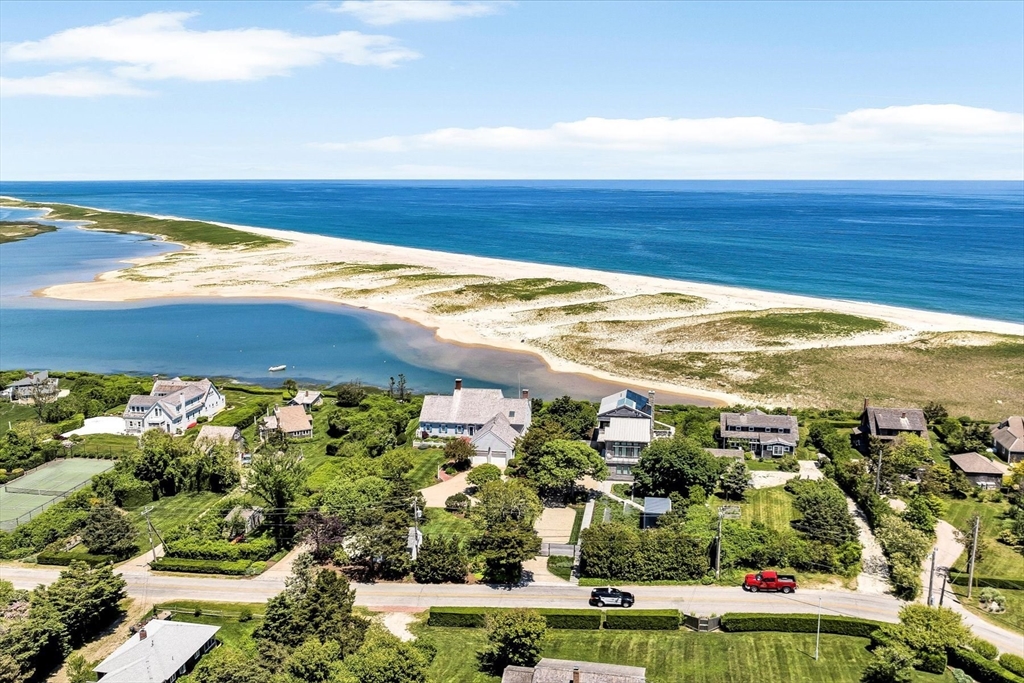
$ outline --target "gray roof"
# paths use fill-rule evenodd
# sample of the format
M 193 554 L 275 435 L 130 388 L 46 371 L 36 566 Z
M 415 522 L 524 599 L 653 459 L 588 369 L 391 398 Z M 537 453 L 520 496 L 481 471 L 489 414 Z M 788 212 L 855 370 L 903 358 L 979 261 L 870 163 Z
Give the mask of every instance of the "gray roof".
M 30 386 L 42 383 L 48 379 L 48 371 L 40 371 L 33 373 L 28 373 L 26 377 L 11 383 L 6 386 L 9 388 L 17 388 Z
M 662 515 L 672 510 L 671 499 L 659 497 L 644 497 L 643 513 L 650 515 Z
M 789 428 L 792 434 L 797 433 L 798 425 L 796 417 L 789 415 L 771 415 L 757 409 L 743 413 L 735 413 L 723 412 L 720 416 L 721 431 L 734 431 L 740 427 L 771 428 Z
M 236 506 L 225 516 L 225 520 L 229 521 L 237 515 L 238 515 L 240 519 L 247 521 L 255 515 L 261 515 L 263 511 L 262 507 L 250 507 Z
M 210 444 L 219 443 L 230 443 L 235 440 L 241 438 L 241 432 L 237 427 L 225 426 L 203 425 L 200 429 L 195 442 L 198 445 L 208 441 Z
M 927 432 L 927 422 L 922 410 L 917 408 L 879 408 L 869 405 L 866 409 L 870 433 L 876 435 L 882 430 Z
M 733 449 L 728 449 L 706 448 L 705 450 L 712 455 L 716 457 L 729 457 L 742 459 L 744 456 L 743 450 L 739 448 Z M 784 434 L 779 436 L 785 436 Z
M 207 379 L 196 381 L 185 381 L 178 378 L 171 380 L 160 380 L 154 383 L 150 396 L 138 395 L 131 395 L 122 417 L 138 417 L 130 413 L 130 408 L 134 406 L 148 408 L 158 403 L 171 419 L 179 417 L 186 401 L 198 397 L 205 397 L 213 387 L 212 382 Z
M 520 434 L 511 424 L 504 412 L 499 412 L 487 422 L 483 426 L 480 430 L 477 430 L 474 436 L 471 440 L 471 444 L 476 444 L 482 437 L 488 434 L 492 434 L 498 438 L 511 449 L 515 446 L 515 441 L 519 438 Z
M 512 677 L 506 678 L 503 674 L 502 683 L 571 683 L 574 671 L 578 669 L 580 683 L 646 683 L 646 668 L 612 664 L 544 658 L 534 667 L 506 667 L 506 673 L 511 669 Z M 532 673 L 529 678 L 524 677 L 527 672 Z
M 532 667 L 510 665 L 505 668 L 502 676 L 501 683 L 532 683 L 535 669 Z
M 649 403 L 648 398 L 628 389 L 624 389 L 616 393 L 602 398 L 598 411 L 598 415 L 603 415 L 607 413 L 623 407 L 644 414 L 648 414 Z
M 454 391 L 452 396 L 436 395 L 425 396 L 420 415 L 420 422 L 435 423 L 484 425 L 499 413 L 504 413 L 512 425 L 528 425 L 530 421 L 530 399 L 505 398 L 500 389 L 478 389 L 464 388 Z
M 987 458 L 975 452 L 969 452 L 951 456 L 949 460 L 953 463 L 966 474 L 973 475 L 997 475 L 1001 477 L 1003 472 Z
M 140 634 L 134 635 L 93 670 L 104 675 L 101 679 L 106 683 L 162 683 L 173 675 L 216 634 L 220 627 L 201 624 L 155 620 L 145 626 L 146 638 L 142 639 Z
M 618 442 L 649 443 L 651 439 L 651 431 L 652 423 L 650 418 L 646 417 L 641 418 L 611 417 L 608 425 L 598 437 L 605 442 Z
M 992 432 L 994 441 L 1007 451 L 1017 452 L 1024 451 L 1024 417 L 1020 416 L 1010 416 L 1006 420 L 999 424 L 992 427 Z

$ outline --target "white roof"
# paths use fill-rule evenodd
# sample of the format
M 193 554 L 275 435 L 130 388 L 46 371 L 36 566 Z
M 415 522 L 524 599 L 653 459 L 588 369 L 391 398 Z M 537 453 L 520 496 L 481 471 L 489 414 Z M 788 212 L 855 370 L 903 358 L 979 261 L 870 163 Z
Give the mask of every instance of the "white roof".
M 322 395 L 320 391 L 301 390 L 291 399 L 291 403 L 302 405 L 310 405 L 316 402 Z
M 173 675 L 216 634 L 220 627 L 216 626 L 159 620 L 154 620 L 145 625 L 146 639 L 141 639 L 140 634 L 135 634 L 95 668 L 95 672 L 103 674 L 102 679 L 105 683 L 162 683 Z
M 420 422 L 431 423 L 468 424 L 482 425 L 486 423 L 498 413 L 504 413 L 511 424 L 525 425 L 529 423 L 530 411 L 530 400 L 526 399 L 505 398 L 500 389 L 481 389 L 463 388 L 453 392 L 453 396 L 433 395 L 425 397 L 420 416 Z
M 611 417 L 609 421 L 609 425 L 604 429 L 603 438 L 605 442 L 613 441 L 620 442 L 649 443 L 651 439 L 651 419 L 641 418 Z

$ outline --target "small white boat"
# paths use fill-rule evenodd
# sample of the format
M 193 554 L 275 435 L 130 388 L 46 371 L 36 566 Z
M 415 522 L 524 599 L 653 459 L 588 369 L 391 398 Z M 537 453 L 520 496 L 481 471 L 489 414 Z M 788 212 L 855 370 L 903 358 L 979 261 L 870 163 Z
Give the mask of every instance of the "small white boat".
M 277 366 L 272 366 L 268 368 L 269 373 L 270 372 L 277 372 L 286 370 L 287 366 L 288 365 L 275 365 Z

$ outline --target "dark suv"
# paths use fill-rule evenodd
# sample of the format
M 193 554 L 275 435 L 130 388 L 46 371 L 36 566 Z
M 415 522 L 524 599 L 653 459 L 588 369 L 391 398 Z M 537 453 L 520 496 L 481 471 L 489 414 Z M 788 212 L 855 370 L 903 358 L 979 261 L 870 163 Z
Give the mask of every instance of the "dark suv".
M 634 603 L 634 598 L 633 594 L 610 587 L 602 587 L 593 590 L 589 601 L 591 605 L 599 607 L 610 606 L 620 606 L 626 608 L 631 607 Z

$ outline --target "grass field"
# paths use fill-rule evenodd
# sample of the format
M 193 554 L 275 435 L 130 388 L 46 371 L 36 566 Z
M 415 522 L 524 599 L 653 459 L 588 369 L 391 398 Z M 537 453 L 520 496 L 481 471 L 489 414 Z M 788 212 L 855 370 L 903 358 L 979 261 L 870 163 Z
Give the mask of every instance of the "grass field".
M 21 421 L 36 420 L 37 416 L 35 409 L 31 406 L 7 401 L 0 403 L 0 436 L 6 433 L 11 425 Z
M 91 221 L 87 228 L 122 233 L 142 233 L 161 236 L 175 242 L 218 247 L 261 247 L 285 245 L 282 241 L 205 222 L 197 221 L 150 217 L 133 214 L 104 211 L 64 204 L 25 202 L 8 202 L 7 205 L 31 208 L 51 208 L 48 219 Z
M 867 651 L 868 639 L 823 634 L 819 661 L 814 661 L 815 635 L 808 634 L 768 633 L 703 634 L 687 631 L 592 631 L 550 630 L 544 638 L 542 656 L 563 659 L 606 662 L 646 667 L 648 683 L 760 683 L 764 681 L 784 681 L 788 683 L 858 683 L 864 668 L 873 656 Z M 413 633 L 433 641 L 439 650 L 428 675 L 430 683 L 489 683 L 499 681 L 501 677 L 484 675 L 477 670 L 476 652 L 484 648 L 485 638 L 483 629 L 450 629 L 416 625 Z M 915 672 L 913 682 L 928 683 L 953 680 L 949 674 L 942 676 Z
M 77 456 L 83 456 L 87 454 L 104 456 L 113 455 L 119 457 L 138 450 L 138 438 L 134 436 L 107 434 L 93 434 L 81 436 L 81 441 L 77 442 L 72 452 Z
M 592 282 L 559 281 L 548 278 L 525 278 L 465 285 L 457 289 L 429 296 L 430 299 L 436 301 L 435 310 L 442 313 L 455 313 L 466 310 L 509 303 L 522 303 L 553 296 L 570 296 L 584 293 L 598 295 L 610 291 L 603 285 Z
M 1005 544 L 998 542 L 996 538 L 1003 527 L 1003 517 L 1008 509 L 1008 503 L 981 503 L 972 499 L 964 500 L 946 500 L 946 509 L 942 518 L 958 528 L 963 528 L 969 525 L 971 516 L 976 513 L 981 516 L 981 535 L 988 543 L 986 550 L 982 557 L 976 564 L 975 576 L 983 576 L 1024 580 L 1024 557 Z M 968 560 L 968 554 L 966 550 L 954 566 L 955 570 L 966 571 Z
M 418 490 L 437 483 L 436 476 L 438 469 L 446 460 L 442 449 L 428 449 L 423 451 L 413 450 L 414 464 L 413 468 L 405 477 L 411 484 L 413 488 Z
M 166 497 L 152 503 L 153 509 L 149 516 L 158 533 L 162 535 L 173 528 L 194 519 L 217 503 L 222 497 L 219 493 L 204 492 L 180 493 L 174 496 Z M 134 523 L 139 531 L 138 542 L 140 548 L 149 548 L 149 542 L 145 520 L 140 509 L 130 513 Z M 154 539 L 154 543 L 159 543 L 158 539 Z
M 780 486 L 763 489 L 749 489 L 746 493 L 743 503 L 739 503 L 741 511 L 741 521 L 747 524 L 760 521 L 770 528 L 782 530 L 790 529 L 790 522 L 799 516 L 793 508 L 793 497 Z M 728 502 L 715 496 L 711 498 L 711 508 L 716 508 Z M 737 501 L 728 501 L 729 505 L 736 505 Z
M 420 529 L 426 537 L 437 536 L 447 536 L 458 535 L 464 540 L 474 532 L 474 524 L 468 519 L 457 516 L 441 508 L 429 508 L 425 511 L 425 522 Z
M 39 234 L 56 231 L 57 227 L 26 221 L 0 221 L 0 244 L 4 244 L 24 240 Z
M 991 622 L 1020 633 L 1024 633 L 1024 590 L 1015 590 L 999 589 L 999 592 L 1006 598 L 1006 610 L 1001 613 L 992 613 L 982 609 L 978 602 L 980 592 L 984 585 L 976 585 L 972 593 L 972 597 L 967 599 L 967 586 L 955 585 L 951 587 L 954 593 L 959 597 L 961 604 L 974 613 Z

